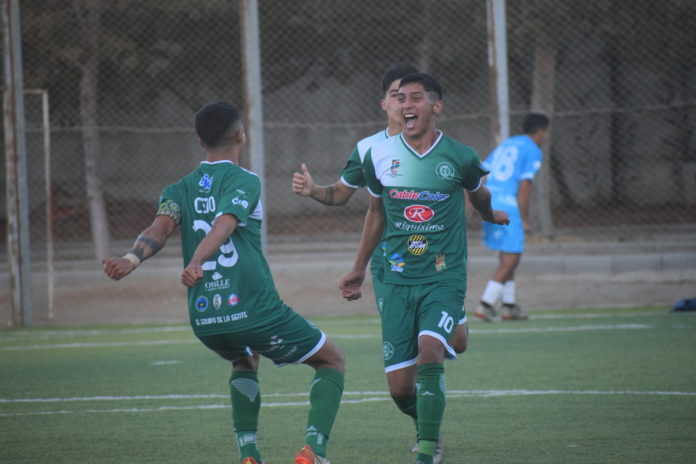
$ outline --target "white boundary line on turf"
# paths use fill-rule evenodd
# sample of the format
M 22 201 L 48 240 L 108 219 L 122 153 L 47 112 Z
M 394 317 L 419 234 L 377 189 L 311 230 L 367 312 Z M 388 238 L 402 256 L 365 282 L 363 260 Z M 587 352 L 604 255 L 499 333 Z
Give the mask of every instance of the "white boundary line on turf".
M 1 342 L 30 339 L 35 340 L 43 340 L 55 338 L 71 338 L 83 336 L 123 335 L 186 332 L 193 331 L 189 325 L 166 326 L 135 328 L 113 329 L 82 329 L 60 330 L 51 329 L 25 330 L 16 330 L 3 334 Z M 660 316 L 664 313 L 653 312 L 645 313 L 624 313 L 616 314 L 594 313 L 548 314 L 536 314 L 532 316 L 534 320 L 579 319 L 596 319 L 653 316 Z M 350 325 L 379 326 L 379 319 L 367 319 L 363 322 L 357 321 L 338 321 L 334 322 L 330 320 L 322 321 L 321 327 L 325 328 L 329 327 Z
M 478 397 L 487 397 L 494 398 L 498 397 L 556 395 L 621 395 L 644 396 L 696 396 L 696 392 L 615 390 L 611 391 L 579 390 L 453 390 L 448 393 L 447 398 L 452 399 Z M 0 412 L 0 417 L 5 417 L 91 413 L 103 414 L 112 413 L 134 413 L 218 409 L 230 409 L 230 404 L 209 404 L 205 405 L 181 406 L 166 405 L 153 408 L 126 408 L 71 410 L 37 411 L 10 413 Z M 94 397 L 57 399 L 20 399 L 16 400 L 0 399 L 4 402 L 55 401 L 60 402 L 67 401 L 94 400 L 102 398 L 111 398 L 123 400 L 148 399 L 185 399 L 226 397 L 226 395 L 171 395 L 149 396 L 119 397 Z M 344 396 L 351 396 L 368 395 L 363 398 L 341 400 L 341 404 L 359 404 L 378 401 L 392 401 L 387 392 L 367 392 L 345 392 Z M 308 406 L 308 401 L 263 402 L 261 407 L 281 407 Z M 276 396 L 284 397 L 299 396 L 306 397 L 308 392 L 286 394 L 282 393 L 267 395 L 263 397 Z
M 199 343 L 195 338 L 190 339 L 119 342 L 80 342 L 60 344 L 46 344 L 20 345 L 0 347 L 0 350 L 9 351 L 23 351 L 45 349 L 99 348 L 138 346 Z M 488 330 L 472 329 L 471 334 L 506 334 L 529 333 L 547 333 L 604 330 L 625 330 L 650 329 L 654 326 L 643 324 L 619 324 L 617 325 L 586 325 L 563 327 L 541 328 L 530 327 L 516 328 L 505 328 Z M 350 340 L 375 339 L 380 338 L 380 334 L 333 334 L 328 338 Z

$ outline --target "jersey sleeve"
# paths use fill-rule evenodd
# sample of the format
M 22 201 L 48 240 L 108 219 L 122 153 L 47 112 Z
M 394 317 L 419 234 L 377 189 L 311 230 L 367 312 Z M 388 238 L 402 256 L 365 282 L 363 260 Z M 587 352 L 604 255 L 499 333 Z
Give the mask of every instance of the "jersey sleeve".
M 172 184 L 164 188 L 160 196 L 156 215 L 167 216 L 174 220 L 177 224 L 181 224 L 181 200 L 177 186 L 177 184 Z
M 221 193 L 220 203 L 216 215 L 228 214 L 232 214 L 238 219 L 240 223 L 246 223 L 260 201 L 261 189 L 260 179 L 255 175 L 250 173 L 246 173 L 233 180 L 231 179 L 226 182 L 226 186 Z
M 382 185 L 377 178 L 375 171 L 374 164 L 372 158 L 372 149 L 369 149 L 366 153 L 362 165 L 365 181 L 366 186 L 368 190 L 371 195 L 376 197 L 381 196 L 382 190 Z
M 366 185 L 357 145 L 347 160 L 345 165 L 340 174 L 341 178 L 341 181 L 349 187 L 356 189 L 363 187 Z
M 479 156 L 472 148 L 468 148 L 467 152 L 466 161 L 463 165 L 462 178 L 462 186 L 469 191 L 475 191 L 480 187 L 482 178 L 490 172 L 482 166 Z
M 535 145 L 525 150 L 525 155 L 522 162 L 520 172 L 520 180 L 532 180 L 541 167 L 542 161 L 542 152 L 540 148 Z

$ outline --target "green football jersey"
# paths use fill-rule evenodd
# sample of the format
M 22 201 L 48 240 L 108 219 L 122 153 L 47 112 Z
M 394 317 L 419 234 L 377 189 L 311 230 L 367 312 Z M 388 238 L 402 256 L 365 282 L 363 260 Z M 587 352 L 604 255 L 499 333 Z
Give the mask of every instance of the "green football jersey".
M 181 226 L 181 242 L 184 266 L 188 265 L 198 245 L 210 230 L 216 217 L 225 214 L 233 214 L 239 222 L 233 234 L 203 265 L 204 277 L 192 288 L 188 289 L 188 301 L 190 321 L 196 335 L 209 335 L 235 331 L 252 326 L 260 320 L 271 315 L 282 303 L 278 295 L 267 263 L 261 251 L 261 230 L 262 206 L 260 201 L 261 185 L 259 177 L 229 161 L 211 162 L 202 162 L 197 169 L 179 181 L 166 187 L 161 195 L 157 214 L 169 216 Z
M 357 143 L 340 174 L 342 182 L 352 188 L 357 189 L 366 186 L 362 165 L 367 150 L 373 145 L 390 137 L 385 129 L 361 140 Z
M 481 167 L 479 157 L 473 148 L 463 145 L 441 133 L 427 153 L 419 154 L 408 145 L 402 135 L 395 136 L 372 146 L 367 153 L 363 164 L 367 186 L 371 195 L 381 198 L 384 206 L 386 247 L 384 265 L 384 282 L 403 285 L 411 285 L 435 282 L 447 279 L 466 281 L 466 267 L 467 253 L 465 207 L 463 188 L 474 191 L 480 187 L 482 176 L 488 173 Z

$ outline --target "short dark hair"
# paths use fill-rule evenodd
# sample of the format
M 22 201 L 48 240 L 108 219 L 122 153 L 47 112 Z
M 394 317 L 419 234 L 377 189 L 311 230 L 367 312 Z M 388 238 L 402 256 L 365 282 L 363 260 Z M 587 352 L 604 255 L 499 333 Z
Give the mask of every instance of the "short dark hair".
M 537 113 L 531 113 L 524 117 L 522 128 L 524 134 L 533 134 L 541 130 L 546 130 L 550 123 L 549 118 L 543 114 Z
M 227 103 L 222 102 L 206 104 L 195 115 L 195 127 L 197 134 L 207 148 L 212 148 L 224 144 L 227 133 L 232 126 L 240 122 L 240 113 L 235 107 Z
M 442 99 L 443 92 L 441 86 L 437 80 L 429 74 L 423 73 L 412 73 L 405 76 L 401 79 L 400 87 L 413 83 L 419 83 L 422 85 L 426 92 L 432 92 L 438 94 L 438 99 Z
M 401 79 L 408 74 L 417 73 L 417 69 L 413 66 L 408 64 L 401 63 L 392 67 L 385 72 L 382 78 L 382 90 L 383 94 L 387 92 L 392 83 L 396 80 Z

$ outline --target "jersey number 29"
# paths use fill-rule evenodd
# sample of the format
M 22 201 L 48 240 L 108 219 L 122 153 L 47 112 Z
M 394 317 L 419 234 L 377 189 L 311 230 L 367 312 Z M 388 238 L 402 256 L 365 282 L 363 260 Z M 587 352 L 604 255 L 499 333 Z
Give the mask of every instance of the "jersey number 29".
M 224 267 L 228 267 L 229 268 L 235 266 L 238 260 L 238 253 L 234 244 L 232 237 L 231 235 L 228 241 L 219 247 L 220 253 L 222 253 L 218 256 L 217 261 L 213 260 L 205 262 L 201 267 L 205 271 L 215 270 L 218 264 Z M 202 230 L 207 235 L 213 227 L 204 220 L 196 219 L 193 223 L 193 230 L 196 231 Z

